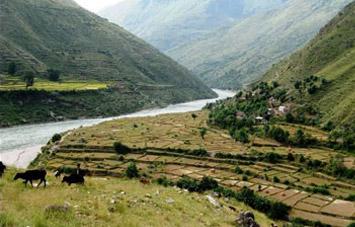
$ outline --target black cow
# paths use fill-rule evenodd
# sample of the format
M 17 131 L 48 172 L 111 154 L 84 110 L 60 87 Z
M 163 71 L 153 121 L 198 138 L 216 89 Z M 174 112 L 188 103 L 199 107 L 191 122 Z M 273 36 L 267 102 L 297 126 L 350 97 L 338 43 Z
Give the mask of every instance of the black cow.
M 44 170 L 28 170 L 28 171 L 21 173 L 17 173 L 14 178 L 14 180 L 21 179 L 25 180 L 24 181 L 24 183 L 27 187 L 27 185 L 28 180 L 33 188 L 33 180 L 40 180 L 39 184 L 36 186 L 39 187 L 41 183 L 44 183 L 44 187 L 46 187 L 46 179 L 45 179 L 47 172 Z
M 68 176 L 64 176 L 62 182 L 62 183 L 66 182 L 69 186 L 72 184 L 84 184 L 85 180 L 83 176 L 78 174 L 72 174 Z
M 6 171 L 6 166 L 3 164 L 4 163 L 0 161 L 0 177 L 2 177 L 4 173 L 5 169 Z

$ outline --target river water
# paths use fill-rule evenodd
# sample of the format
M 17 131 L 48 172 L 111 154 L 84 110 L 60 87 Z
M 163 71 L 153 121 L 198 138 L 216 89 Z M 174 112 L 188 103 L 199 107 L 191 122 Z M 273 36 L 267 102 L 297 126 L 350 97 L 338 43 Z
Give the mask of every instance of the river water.
M 38 124 L 26 125 L 0 129 L 0 160 L 6 164 L 20 168 L 24 168 L 28 166 L 31 161 L 37 156 L 42 146 L 44 146 L 55 133 L 59 133 L 82 126 L 90 126 L 106 121 L 114 119 L 133 117 L 155 116 L 162 114 L 187 112 L 199 110 L 203 108 L 208 103 L 212 103 L 219 100 L 234 96 L 235 92 L 215 89 L 214 91 L 218 94 L 218 98 L 214 99 L 207 99 L 178 104 L 170 105 L 164 108 L 150 109 L 116 117 L 91 119 L 72 120 L 60 122 Z

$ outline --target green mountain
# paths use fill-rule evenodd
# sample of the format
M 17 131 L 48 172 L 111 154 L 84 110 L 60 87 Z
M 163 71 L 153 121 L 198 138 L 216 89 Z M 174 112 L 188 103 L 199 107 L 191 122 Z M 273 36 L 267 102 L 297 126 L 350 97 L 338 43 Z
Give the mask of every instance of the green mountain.
M 262 79 L 268 81 L 277 81 L 282 85 L 287 87 L 297 97 L 299 102 L 309 104 L 319 108 L 322 114 L 322 121 L 326 122 L 330 121 L 337 124 L 354 126 L 355 122 L 355 58 L 355 1 L 349 5 L 324 27 L 314 39 L 302 49 L 292 55 L 271 68 Z M 308 92 L 302 92 L 303 88 L 308 88 Z M 314 74 L 317 77 L 309 77 Z M 309 78 L 314 78 L 311 82 Z
M 321 27 L 325 25 L 332 18 L 351 0 L 286 0 L 282 5 L 274 9 L 247 17 L 228 26 L 203 37 L 197 40 L 175 48 L 165 52 L 170 56 L 200 76 L 208 85 L 213 87 L 232 88 L 239 87 L 259 79 L 272 65 L 296 50 L 304 46 L 308 41 L 314 37 Z
M 37 81 L 43 81 L 47 79 L 47 70 L 52 69 L 61 71 L 61 82 L 73 81 L 94 81 L 106 83 L 110 87 L 98 96 L 90 94 L 90 98 L 96 101 L 90 105 L 85 98 L 80 102 L 86 103 L 81 107 L 92 115 L 111 115 L 142 108 L 204 98 L 214 97 L 215 93 L 206 86 L 186 69 L 145 42 L 118 26 L 81 8 L 71 0 L 1 0 L 0 5 L 0 105 L 0 125 L 6 125 L 18 122 L 18 119 L 4 120 L 9 118 L 10 108 L 14 116 L 26 112 L 25 116 L 19 117 L 26 122 L 31 122 L 35 113 L 30 113 L 23 105 L 27 104 L 30 109 L 36 104 L 40 110 L 42 106 L 47 117 L 49 111 L 58 111 L 65 115 L 65 109 L 71 106 L 79 106 L 74 94 L 65 93 L 63 100 L 53 104 L 53 97 L 46 99 L 42 93 L 34 98 L 35 89 L 27 93 L 22 91 L 21 98 L 8 91 L 1 92 L 1 85 L 8 80 L 10 85 L 28 71 L 34 72 Z M 8 68 L 11 63 L 15 63 L 17 69 L 15 75 L 10 78 L 7 74 Z M 68 117 L 88 116 L 84 111 L 72 112 Z M 103 105 L 110 105 L 117 110 L 106 111 Z M 102 103 L 103 98 L 107 99 L 109 96 L 110 102 Z M 126 110 L 124 104 L 131 107 Z M 6 85 L 8 90 L 14 90 Z M 41 121 L 37 117 L 35 121 Z M 48 109 L 53 106 L 54 110 Z M 43 120 L 47 120 L 44 116 Z
M 124 0 L 113 6 L 107 8 L 98 14 L 120 25 L 157 47 L 161 50 L 166 51 L 177 46 L 190 42 L 206 35 L 217 29 L 233 24 L 234 22 L 255 14 L 279 7 L 283 4 L 284 0 L 188 0 Z

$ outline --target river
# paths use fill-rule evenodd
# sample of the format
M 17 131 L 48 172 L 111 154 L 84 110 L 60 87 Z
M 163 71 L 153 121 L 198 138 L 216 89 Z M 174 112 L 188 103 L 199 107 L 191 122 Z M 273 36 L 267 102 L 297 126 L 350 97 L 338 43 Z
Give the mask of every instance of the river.
M 234 95 L 236 93 L 229 91 L 214 89 L 214 91 L 218 94 L 218 98 L 212 99 L 207 99 L 178 104 L 170 105 L 164 108 L 160 108 L 144 110 L 129 114 L 123 115 L 116 117 L 91 119 L 71 120 L 59 122 L 38 124 L 26 125 L 0 129 L 0 160 L 4 162 L 7 165 L 14 166 L 20 168 L 26 168 L 33 159 L 37 156 L 40 151 L 40 148 L 45 145 L 54 134 L 64 132 L 82 126 L 91 126 L 106 121 L 116 119 L 134 117 L 154 116 L 162 114 L 188 112 L 202 109 L 207 103 L 212 103 L 218 100 L 225 99 Z

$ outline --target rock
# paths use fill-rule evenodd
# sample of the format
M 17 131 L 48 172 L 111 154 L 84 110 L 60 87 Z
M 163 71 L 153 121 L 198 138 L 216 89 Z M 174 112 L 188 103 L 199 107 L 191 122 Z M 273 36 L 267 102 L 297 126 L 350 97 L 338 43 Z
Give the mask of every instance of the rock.
M 237 221 L 238 226 L 245 227 L 260 227 L 260 225 L 256 223 L 254 215 L 251 211 L 244 211 L 246 212 L 241 212 L 237 218 L 236 223 Z
M 151 198 L 153 197 L 148 193 L 145 195 L 145 197 L 150 199 Z
M 176 201 L 174 199 L 170 198 L 169 198 L 165 201 L 169 204 L 172 204 Z
M 117 203 L 116 202 L 114 199 L 111 199 L 110 203 L 113 204 Z
M 207 195 L 206 197 L 211 204 L 216 207 L 221 207 L 220 203 L 210 195 Z

